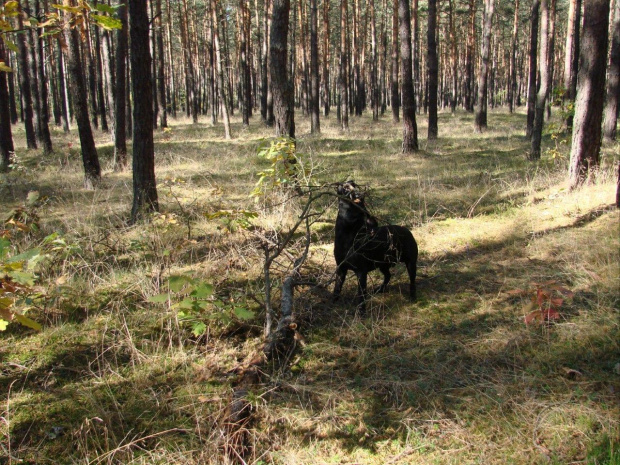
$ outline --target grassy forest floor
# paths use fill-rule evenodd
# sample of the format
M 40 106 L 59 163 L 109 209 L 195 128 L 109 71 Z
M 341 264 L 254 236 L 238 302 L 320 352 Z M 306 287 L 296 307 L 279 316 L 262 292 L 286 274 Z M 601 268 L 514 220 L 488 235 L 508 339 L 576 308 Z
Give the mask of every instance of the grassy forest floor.
M 438 142 L 426 142 L 426 117 L 420 118 L 421 152 L 413 155 L 400 154 L 401 128 L 388 114 L 378 122 L 353 117 L 349 133 L 339 131 L 335 116 L 322 120 L 322 136 L 309 136 L 309 120 L 297 116 L 298 150 L 314 161 L 317 182 L 331 183 L 349 178 L 370 188 L 369 208 L 382 221 L 410 226 L 420 246 L 418 301 L 407 301 L 407 272 L 399 266 L 387 293 L 370 299 L 368 315 L 360 318 L 351 304 L 356 280 L 350 275 L 339 303 L 331 303 L 328 287 L 301 290 L 296 310 L 306 316 L 300 330 L 306 342 L 285 370 L 269 372 L 249 394 L 255 413 L 247 435 L 251 449 L 248 464 L 445 464 L 620 463 L 620 215 L 613 207 L 619 144 L 604 146 L 601 172 L 584 188 L 572 193 L 565 189 L 568 147 L 546 135 L 545 148 L 558 146 L 557 158 L 545 152 L 540 163 L 526 162 L 525 115 L 492 110 L 486 133 L 473 134 L 472 114 L 440 114 Z M 273 134 L 254 117 L 248 130 L 233 118 L 233 141 L 224 141 L 222 126 L 173 120 L 170 130 L 156 132 L 155 145 L 161 215 L 135 227 L 127 224 L 131 203 L 131 174 L 111 171 L 112 146 L 107 135 L 98 133 L 98 148 L 104 171 L 102 185 L 94 191 L 83 190 L 78 135 L 55 132 L 56 153 L 48 157 L 26 150 L 23 133 L 17 132 L 17 169 L 0 180 L 0 206 L 3 216 L 25 203 L 28 192 L 36 189 L 43 198 L 35 211 L 40 229 L 14 230 L 15 254 L 36 246 L 49 234 L 59 233 L 47 259 L 38 266 L 39 285 L 48 294 L 45 303 L 27 314 L 45 326 L 39 333 L 12 323 L 0 337 L 0 463 L 159 464 L 224 464 L 222 448 L 228 439 L 221 425 L 235 379 L 234 369 L 257 355 L 262 347 L 263 254 L 248 231 L 217 213 L 233 209 L 259 210 L 255 223 L 269 226 L 290 224 L 298 209 L 263 209 L 248 196 L 266 164 L 255 156 L 261 139 Z M 167 276 L 191 274 L 213 286 L 225 309 L 211 307 L 201 316 L 206 330 L 197 338 L 175 308 L 147 300 L 161 291 Z M 332 247 L 336 207 L 331 197 L 325 215 L 314 226 L 310 260 L 303 273 L 327 282 L 334 270 Z M 564 287 L 574 293 L 560 304 L 556 322 L 524 324 L 537 282 Z M 255 319 L 245 320 L 230 315 L 235 304 L 255 313 Z

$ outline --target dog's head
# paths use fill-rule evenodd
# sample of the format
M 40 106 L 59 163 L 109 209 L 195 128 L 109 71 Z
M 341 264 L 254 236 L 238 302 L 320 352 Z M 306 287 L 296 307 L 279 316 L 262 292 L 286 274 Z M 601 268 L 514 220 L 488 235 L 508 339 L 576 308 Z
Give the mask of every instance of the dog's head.
M 364 196 L 365 194 L 353 180 L 341 183 L 337 183 L 336 190 L 338 196 L 340 200 L 340 204 L 345 203 L 352 203 L 357 205 L 365 209 Z

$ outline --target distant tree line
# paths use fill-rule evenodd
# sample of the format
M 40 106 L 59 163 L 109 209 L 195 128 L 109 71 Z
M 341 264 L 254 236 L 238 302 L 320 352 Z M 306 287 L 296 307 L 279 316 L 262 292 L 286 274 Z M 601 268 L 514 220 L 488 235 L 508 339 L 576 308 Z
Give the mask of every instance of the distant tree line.
M 320 133 L 320 119 L 334 113 L 346 132 L 351 117 L 370 112 L 375 121 L 391 109 L 391 119 L 399 122 L 403 111 L 403 151 L 417 151 L 416 115 L 428 114 L 428 139 L 442 137 L 437 116 L 439 110 L 455 112 L 458 107 L 474 114 L 474 130 L 483 132 L 487 126 L 487 109 L 505 105 L 511 113 L 519 106 L 527 107 L 526 133 L 531 139 L 530 159 L 539 159 L 543 125 L 554 104 L 563 109 L 567 129 L 575 128 L 570 175 L 572 186 L 584 181 L 589 168 L 598 164 L 599 146 L 591 138 L 615 140 L 618 111 L 620 52 L 618 0 L 363 0 L 145 0 L 126 2 L 129 8 L 114 0 L 63 0 L 62 9 L 47 0 L 5 1 L 0 16 L 9 25 L 0 30 L 0 63 L 12 72 L 0 71 L 0 145 L 3 169 L 7 169 L 13 149 L 10 125 L 23 123 L 29 148 L 41 147 L 45 154 L 53 150 L 49 127 L 53 124 L 68 131 L 77 126 L 81 142 L 86 186 L 94 187 L 101 174 L 91 128 L 109 132 L 115 146 L 115 168 L 122 171 L 127 166 L 126 139 L 134 134 L 133 149 L 151 158 L 152 129 L 167 127 L 169 118 L 184 116 L 196 122 L 204 116 L 214 125 L 223 124 L 225 137 L 232 138 L 230 118 L 238 111 L 245 126 L 256 116 L 280 135 L 295 136 L 295 112 L 311 118 L 311 132 Z M 595 79 L 591 95 L 579 97 L 579 83 Z M 154 207 L 158 204 L 153 198 L 145 203 Z M 151 136 L 143 125 L 148 119 Z

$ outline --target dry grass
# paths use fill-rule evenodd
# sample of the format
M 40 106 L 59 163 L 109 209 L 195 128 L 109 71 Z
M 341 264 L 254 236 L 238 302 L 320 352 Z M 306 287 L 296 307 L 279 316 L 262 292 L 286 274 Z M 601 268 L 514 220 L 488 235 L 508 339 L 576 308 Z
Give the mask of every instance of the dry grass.
M 324 289 L 301 293 L 299 311 L 308 317 L 301 330 L 307 342 L 286 371 L 270 373 L 250 397 L 256 413 L 248 432 L 254 449 L 248 464 L 386 463 L 618 463 L 620 439 L 619 372 L 620 245 L 618 212 L 610 207 L 614 198 L 613 168 L 619 157 L 618 145 L 604 147 L 603 168 L 587 187 L 572 193 L 564 189 L 566 160 L 525 161 L 524 115 L 490 114 L 491 129 L 482 135 L 473 134 L 470 114 L 440 115 L 440 140 L 429 144 L 421 138 L 422 151 L 415 155 L 400 155 L 400 128 L 387 116 L 375 124 L 366 118 L 352 120 L 350 133 L 341 133 L 334 118 L 322 120 L 322 136 L 309 136 L 309 121 L 298 120 L 299 150 L 313 158 L 321 182 L 339 181 L 349 176 L 371 188 L 369 203 L 379 219 L 411 226 L 421 248 L 418 303 L 406 301 L 406 273 L 398 268 L 388 294 L 371 298 L 369 316 L 360 320 L 350 305 L 355 280 L 349 276 L 341 304 L 332 305 Z M 171 273 L 190 273 L 215 285 L 217 294 L 260 312 L 262 253 L 243 230 L 230 231 L 224 224 L 203 215 L 224 209 L 257 209 L 249 196 L 261 163 L 254 155 L 261 139 L 272 133 L 255 120 L 248 130 L 233 120 L 234 141 L 224 141 L 222 128 L 179 120 L 155 138 L 161 208 L 167 219 L 131 228 L 126 225 L 131 199 L 131 174 L 111 172 L 111 148 L 106 135 L 97 135 L 105 178 L 97 191 L 82 190 L 77 135 L 54 134 L 59 152 L 46 159 L 24 149 L 23 134 L 16 135 L 21 170 L 1 179 L 2 211 L 23 203 L 27 191 L 37 189 L 50 200 L 40 212 L 42 233 L 20 240 L 24 249 L 55 230 L 80 248 L 42 269 L 41 278 L 56 298 L 33 316 L 46 324 L 38 334 L 14 326 L 1 336 L 0 373 L 2 450 L 0 463 L 225 463 L 220 447 L 226 439 L 219 428 L 234 378 L 230 371 L 260 351 L 262 314 L 250 324 L 211 322 L 205 335 L 196 339 L 174 310 L 147 302 Z M 506 293 L 547 279 L 560 282 L 576 294 L 562 306 L 561 319 L 554 324 L 528 327 L 523 322 L 525 298 Z M 312 255 L 307 273 L 327 282 L 334 266 L 331 251 L 334 206 L 314 228 Z M 295 208 L 262 210 L 257 222 L 267 229 L 292 222 Z M 425 118 L 421 118 L 420 135 L 426 134 Z

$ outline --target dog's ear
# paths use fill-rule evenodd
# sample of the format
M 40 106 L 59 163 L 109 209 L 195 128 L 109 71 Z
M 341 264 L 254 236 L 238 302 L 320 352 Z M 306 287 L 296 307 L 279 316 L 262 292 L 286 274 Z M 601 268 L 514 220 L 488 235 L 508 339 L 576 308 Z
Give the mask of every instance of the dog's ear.
M 338 196 L 341 196 L 345 195 L 344 183 L 337 183 L 336 186 L 336 192 Z

